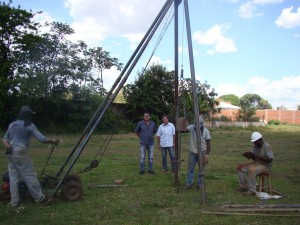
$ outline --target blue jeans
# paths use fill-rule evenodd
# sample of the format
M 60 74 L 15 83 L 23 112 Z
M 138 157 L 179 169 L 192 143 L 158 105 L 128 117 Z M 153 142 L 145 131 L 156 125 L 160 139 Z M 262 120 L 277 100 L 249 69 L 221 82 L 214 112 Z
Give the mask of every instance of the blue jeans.
M 198 154 L 193 153 L 189 151 L 188 165 L 187 178 L 186 184 L 188 185 L 192 185 L 194 181 L 194 171 L 195 167 L 198 163 L 198 158 L 199 158 Z M 200 170 L 198 173 L 198 181 L 197 185 L 201 185 L 202 182 L 200 174 Z M 206 152 L 203 152 L 203 156 L 205 153 Z
M 169 152 L 170 161 L 171 163 L 172 171 L 175 171 L 176 167 L 175 158 L 174 148 L 172 146 L 170 147 L 161 147 L 162 161 L 162 166 L 164 170 L 168 170 L 167 163 L 167 152 Z
M 153 160 L 154 148 L 154 144 L 148 145 L 140 144 L 140 171 L 144 171 L 145 169 L 145 164 L 146 150 L 148 153 L 148 163 L 149 167 L 148 170 L 151 171 L 153 170 Z

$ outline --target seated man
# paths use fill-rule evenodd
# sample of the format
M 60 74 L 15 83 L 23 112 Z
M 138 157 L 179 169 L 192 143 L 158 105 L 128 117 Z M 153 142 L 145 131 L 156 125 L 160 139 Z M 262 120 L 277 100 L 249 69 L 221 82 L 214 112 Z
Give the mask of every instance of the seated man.
M 237 167 L 237 172 L 239 180 L 239 191 L 244 192 L 244 195 L 249 196 L 255 196 L 256 188 L 256 176 L 262 173 L 266 172 L 271 169 L 273 158 L 273 153 L 269 144 L 263 141 L 262 136 L 259 132 L 254 132 L 251 136 L 251 141 L 254 145 L 253 150 L 249 152 L 244 153 L 243 155 L 248 158 L 253 160 L 255 162 L 243 164 L 239 164 Z M 246 182 L 246 175 L 248 179 Z

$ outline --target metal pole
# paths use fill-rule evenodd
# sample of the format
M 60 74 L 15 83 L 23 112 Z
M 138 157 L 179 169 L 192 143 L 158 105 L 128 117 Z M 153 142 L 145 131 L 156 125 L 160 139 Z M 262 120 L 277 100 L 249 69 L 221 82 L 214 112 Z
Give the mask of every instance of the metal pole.
M 179 118 L 179 111 L 178 92 L 178 7 L 181 2 L 181 0 L 174 0 L 174 26 L 174 54 L 175 60 L 174 58 L 175 66 L 175 70 L 174 74 L 175 78 L 175 119 Z M 179 132 L 176 128 L 175 135 L 175 154 L 176 162 L 175 181 L 177 192 L 178 194 L 179 190 L 179 166 L 180 162 L 179 153 L 180 150 L 178 144 L 179 143 L 178 138 L 178 134 Z
M 193 97 L 194 107 L 194 112 L 196 128 L 197 142 L 197 147 L 199 156 L 198 165 L 199 163 L 200 174 L 202 181 L 202 187 L 201 189 L 203 206 L 204 205 L 206 204 L 206 195 L 205 184 L 204 167 L 202 150 L 201 146 L 201 134 L 199 122 L 199 113 L 198 100 L 196 86 L 195 71 L 194 64 L 193 51 L 191 34 L 190 23 L 189 15 L 188 0 L 184 0 L 185 17 L 186 21 L 187 37 L 188 46 L 189 54 L 190 68 L 192 84 Z

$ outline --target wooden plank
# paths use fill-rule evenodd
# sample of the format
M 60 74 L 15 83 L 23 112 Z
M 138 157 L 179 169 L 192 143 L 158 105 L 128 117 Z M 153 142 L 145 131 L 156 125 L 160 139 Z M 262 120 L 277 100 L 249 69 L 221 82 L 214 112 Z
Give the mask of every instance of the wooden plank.
M 300 215 L 286 214 L 269 214 L 253 213 L 239 213 L 223 212 L 215 212 L 203 211 L 200 213 L 204 214 L 221 215 L 225 215 L 242 216 L 254 216 L 258 217 L 256 216 L 269 217 L 300 217 Z

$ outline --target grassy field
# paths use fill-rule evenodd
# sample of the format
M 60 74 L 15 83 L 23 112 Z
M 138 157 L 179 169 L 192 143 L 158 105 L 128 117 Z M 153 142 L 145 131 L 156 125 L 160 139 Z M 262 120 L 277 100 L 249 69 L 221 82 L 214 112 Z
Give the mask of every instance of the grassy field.
M 182 158 L 179 194 L 174 185 L 174 173 L 161 173 L 161 156 L 159 151 L 155 148 L 154 165 L 156 175 L 147 174 L 139 176 L 139 143 L 137 137 L 133 134 L 114 135 L 98 167 L 86 173 L 79 173 L 83 169 L 88 166 L 98 151 L 105 136 L 95 134 L 71 171 L 80 175 L 84 191 L 83 199 L 73 202 L 64 200 L 60 195 L 56 196 L 50 206 L 41 206 L 28 199 L 23 201 L 24 210 L 18 213 L 9 209 L 6 201 L 0 201 L 0 224 L 15 225 L 24 224 L 54 224 L 59 225 L 68 224 L 146 224 L 220 224 L 224 225 L 241 224 L 300 224 L 300 212 L 289 212 L 269 213 L 269 217 L 252 213 L 256 215 L 228 215 L 206 214 L 202 211 L 214 213 L 221 211 L 223 205 L 230 204 L 300 204 L 300 165 L 300 126 L 276 125 L 257 128 L 210 128 L 212 139 L 212 148 L 209 162 L 207 166 L 205 179 L 206 183 L 207 204 L 203 204 L 200 191 L 194 187 L 190 190 L 184 190 L 187 166 L 189 134 L 182 134 Z M 255 197 L 246 197 L 236 191 L 238 184 L 235 168 L 237 164 L 249 161 L 240 154 L 251 149 L 250 136 L 253 131 L 259 131 L 263 134 L 265 141 L 272 145 L 274 156 L 271 181 L 274 189 L 282 194 L 284 198 L 267 200 L 261 200 Z M 62 142 L 55 151 L 45 172 L 49 174 L 55 174 L 66 158 L 76 141 L 79 135 L 60 135 Z M 40 174 L 46 162 L 50 149 L 45 145 L 32 141 L 32 156 L 36 171 Z M 114 179 L 123 179 L 125 187 L 102 188 L 98 185 L 109 185 L 113 184 Z M 0 158 L 0 169 L 5 173 L 7 163 L 4 154 Z

